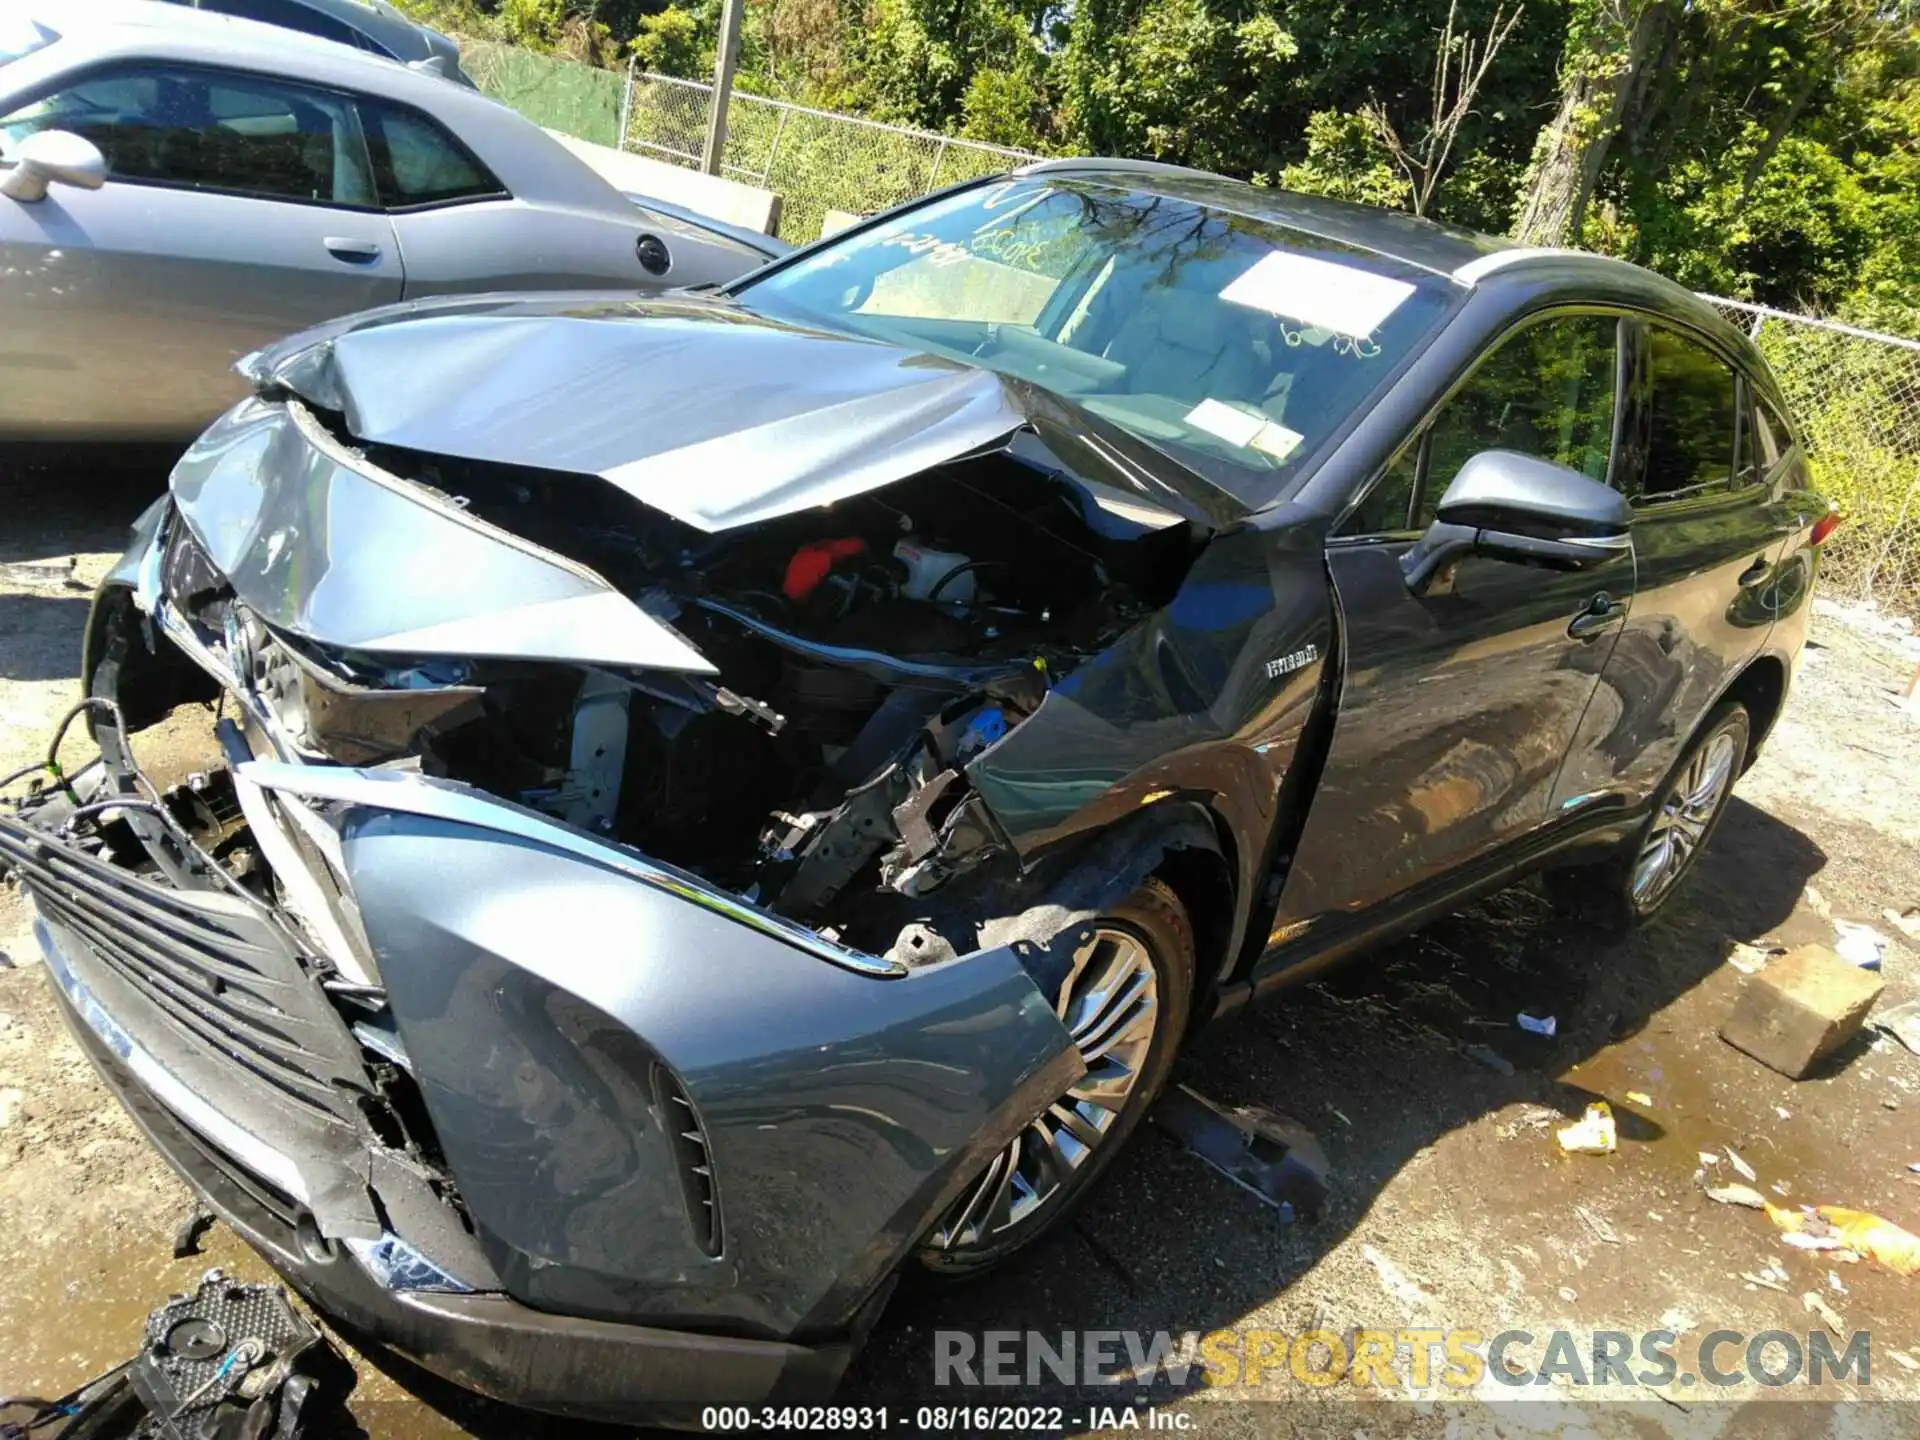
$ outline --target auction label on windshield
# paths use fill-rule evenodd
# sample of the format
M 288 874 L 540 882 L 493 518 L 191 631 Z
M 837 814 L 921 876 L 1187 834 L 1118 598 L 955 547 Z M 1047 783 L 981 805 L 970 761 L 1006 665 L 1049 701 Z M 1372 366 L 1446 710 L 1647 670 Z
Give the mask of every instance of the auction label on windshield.
M 1222 300 L 1357 339 L 1367 337 L 1414 293 L 1414 286 L 1399 279 L 1289 251 L 1274 251 L 1262 257 L 1219 293 Z

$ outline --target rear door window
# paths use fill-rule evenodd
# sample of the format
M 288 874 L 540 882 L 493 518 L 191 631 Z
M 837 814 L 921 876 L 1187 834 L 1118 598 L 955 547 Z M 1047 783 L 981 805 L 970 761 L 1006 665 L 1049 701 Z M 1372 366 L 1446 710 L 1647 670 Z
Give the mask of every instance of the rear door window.
M 389 209 L 402 209 L 504 195 L 507 190 L 461 142 L 437 122 L 418 112 L 379 101 L 362 100 L 360 107 L 381 203 Z
M 1649 447 L 1643 475 L 1631 498 L 1643 502 L 1662 502 L 1726 492 L 1733 480 L 1739 409 L 1739 389 L 1733 368 L 1701 344 L 1656 325 L 1649 330 Z

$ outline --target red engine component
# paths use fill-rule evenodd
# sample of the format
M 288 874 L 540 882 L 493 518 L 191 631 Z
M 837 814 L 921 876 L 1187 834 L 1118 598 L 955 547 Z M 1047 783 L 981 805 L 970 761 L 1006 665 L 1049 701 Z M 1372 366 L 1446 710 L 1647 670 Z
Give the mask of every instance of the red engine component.
M 790 560 L 783 584 L 783 592 L 791 602 L 802 603 L 831 572 L 835 563 L 866 552 L 866 542 L 858 537 L 847 537 L 809 543 L 799 548 Z

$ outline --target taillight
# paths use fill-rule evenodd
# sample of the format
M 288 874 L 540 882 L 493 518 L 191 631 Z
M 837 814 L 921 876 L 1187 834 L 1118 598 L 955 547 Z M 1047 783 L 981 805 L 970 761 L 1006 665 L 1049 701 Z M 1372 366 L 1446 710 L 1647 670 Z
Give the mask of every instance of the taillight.
M 1811 546 L 1818 547 L 1843 523 L 1843 516 L 1837 511 L 1831 511 L 1822 517 L 1813 526 L 1809 542 Z

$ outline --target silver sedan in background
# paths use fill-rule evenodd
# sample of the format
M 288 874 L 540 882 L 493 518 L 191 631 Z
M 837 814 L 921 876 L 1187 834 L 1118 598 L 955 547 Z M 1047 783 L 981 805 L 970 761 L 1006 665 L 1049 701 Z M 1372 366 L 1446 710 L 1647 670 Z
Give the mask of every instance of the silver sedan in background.
M 781 243 L 622 193 L 552 137 L 504 105 L 407 65 L 283 29 L 171 5 L 84 6 L 0 0 L 0 440 L 188 440 L 245 391 L 230 367 L 238 357 L 288 333 L 344 313 L 440 293 L 522 289 L 656 289 L 728 281 L 786 249 Z

